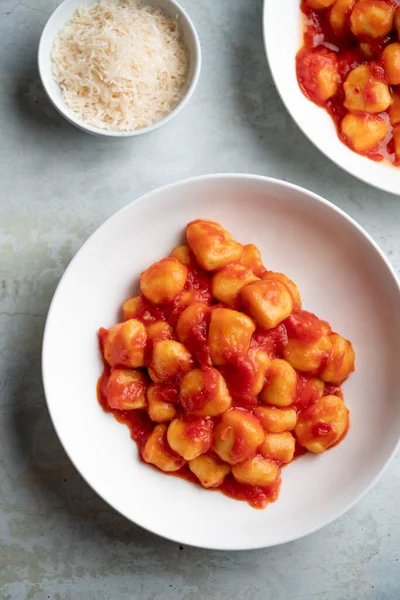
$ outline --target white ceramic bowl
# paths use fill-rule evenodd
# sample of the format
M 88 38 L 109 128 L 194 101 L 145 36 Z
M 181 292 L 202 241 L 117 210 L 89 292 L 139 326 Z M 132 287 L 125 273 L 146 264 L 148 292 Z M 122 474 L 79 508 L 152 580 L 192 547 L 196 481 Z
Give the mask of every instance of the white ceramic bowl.
M 330 159 L 346 171 L 368 184 L 391 193 L 400 194 L 400 168 L 393 167 L 389 162 L 375 162 L 352 151 L 339 140 L 333 121 L 326 111 L 308 100 L 301 92 L 296 78 L 295 59 L 296 54 L 302 45 L 302 18 L 300 10 L 300 0 L 286 0 L 281 2 L 274 0 L 264 0 L 263 28 L 265 46 L 271 72 L 278 91 L 288 111 L 309 140 Z
M 77 9 L 84 5 L 92 4 L 94 0 L 64 0 L 51 15 L 45 26 L 41 36 L 38 52 L 38 64 L 40 77 L 44 88 L 50 100 L 58 111 L 71 123 L 82 130 L 94 135 L 115 138 L 124 138 L 136 136 L 153 131 L 167 123 L 181 111 L 193 95 L 200 75 L 201 67 L 201 49 L 198 35 L 191 19 L 182 7 L 174 0 L 142 0 L 142 3 L 161 8 L 174 18 L 178 15 L 183 37 L 189 53 L 190 63 L 185 90 L 185 94 L 177 106 L 167 115 L 149 127 L 125 132 L 110 131 L 94 127 L 86 123 L 74 112 L 69 109 L 63 100 L 60 87 L 53 77 L 52 70 L 51 52 L 53 43 L 59 32 L 75 13 Z
M 70 264 L 54 296 L 48 316 L 43 342 L 43 379 L 49 411 L 60 440 L 73 463 L 93 489 L 118 511 L 132 521 L 153 532 L 181 543 L 215 549 L 246 549 L 271 546 L 299 538 L 324 526 L 349 509 L 373 484 L 394 451 L 400 434 L 400 382 L 397 371 L 400 352 L 400 287 L 393 270 L 373 240 L 348 216 L 330 203 L 310 192 L 285 182 L 249 175 L 211 175 L 179 182 L 151 192 L 113 215 L 87 241 Z M 304 306 L 330 322 L 334 329 L 353 341 L 356 353 L 356 371 L 344 385 L 345 400 L 351 411 L 351 429 L 342 444 L 320 456 L 306 455 L 284 469 L 280 498 L 264 510 L 256 510 L 243 503 L 162 473 L 139 461 L 136 446 L 130 438 L 128 429 L 100 408 L 96 396 L 96 382 L 103 369 L 96 338 L 99 326 L 109 327 L 117 321 L 120 303 L 134 291 L 139 273 L 151 263 L 167 255 L 182 240 L 186 223 L 198 217 L 219 220 L 240 242 L 252 242 L 260 247 L 267 267 L 287 274 L 298 283 Z

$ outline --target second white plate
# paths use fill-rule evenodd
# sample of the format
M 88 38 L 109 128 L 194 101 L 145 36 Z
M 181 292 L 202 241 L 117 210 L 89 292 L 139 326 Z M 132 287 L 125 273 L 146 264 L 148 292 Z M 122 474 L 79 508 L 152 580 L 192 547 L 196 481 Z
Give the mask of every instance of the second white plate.
M 310 101 L 302 94 L 296 78 L 295 57 L 302 44 L 302 18 L 300 8 L 300 0 L 287 0 L 281 2 L 274 0 L 264 0 L 263 29 L 266 52 L 271 72 L 277 89 L 289 113 L 303 132 L 318 149 L 341 168 L 368 184 L 375 187 L 394 194 L 400 194 L 400 168 L 394 167 L 388 162 L 376 162 L 352 151 L 339 140 L 333 121 L 326 111 Z

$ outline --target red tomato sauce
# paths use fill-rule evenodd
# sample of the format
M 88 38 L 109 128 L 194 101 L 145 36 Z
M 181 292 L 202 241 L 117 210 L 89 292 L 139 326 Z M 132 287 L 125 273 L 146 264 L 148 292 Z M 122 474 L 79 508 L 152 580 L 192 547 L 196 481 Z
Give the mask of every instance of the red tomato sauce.
M 350 29 L 350 13 L 346 15 L 344 33 L 336 34 L 329 22 L 330 7 L 323 10 L 314 10 L 308 6 L 306 0 L 302 0 L 300 7 L 304 16 L 303 39 L 303 46 L 296 55 L 296 69 L 298 84 L 303 94 L 311 101 L 321 106 L 329 113 L 335 124 L 338 135 L 342 142 L 356 152 L 347 138 L 342 133 L 340 127 L 343 118 L 350 112 L 343 104 L 345 97 L 343 84 L 350 71 L 359 66 L 369 64 L 374 76 L 386 82 L 385 73 L 380 58 L 383 50 L 388 44 L 398 41 L 395 31 L 386 36 L 375 38 L 365 35 L 355 36 Z M 336 55 L 338 62 L 339 83 L 337 93 L 326 101 L 322 101 L 316 97 L 313 66 L 317 59 L 315 54 Z M 398 165 L 399 161 L 394 154 L 394 145 L 391 125 L 388 134 L 375 148 L 360 153 L 375 161 L 389 160 L 393 164 Z M 366 57 L 360 46 L 368 43 L 370 55 Z M 388 114 L 384 112 L 379 115 L 389 122 Z M 388 4 L 399 5 L 395 0 L 385 0 Z
M 298 412 L 299 411 L 315 403 L 321 396 L 320 390 L 315 382 L 315 378 L 305 376 L 298 373 L 297 378 L 296 396 L 294 406 Z
M 105 364 L 103 372 L 98 382 L 97 389 L 97 394 L 98 400 L 104 411 L 112 413 L 117 421 L 125 424 L 129 427 L 132 439 L 136 442 L 140 451 L 146 442 L 154 427 L 153 423 L 145 410 L 126 410 L 122 411 L 109 408 L 107 400 L 107 387 L 110 370 L 110 368 Z
M 270 487 L 259 487 L 240 483 L 235 480 L 232 474 L 228 474 L 223 483 L 219 489 L 227 496 L 237 500 L 245 501 L 253 507 L 259 509 L 265 508 L 269 503 L 273 503 L 278 499 L 281 482 L 280 476 Z
M 206 312 L 200 311 L 196 314 L 195 320 L 192 322 L 188 337 L 185 341 L 185 344 L 187 348 L 192 355 L 201 367 L 212 367 L 212 362 L 209 347 L 207 341 L 211 313 L 207 309 Z
M 233 400 L 233 406 L 242 408 L 252 411 L 258 404 L 258 400 L 252 391 L 256 375 L 256 369 L 254 363 L 248 355 L 243 354 L 232 357 L 232 362 L 219 368 L 224 378 Z
M 253 335 L 251 343 L 251 348 L 258 348 L 266 352 L 271 359 L 283 356 L 282 355 L 284 346 L 287 342 L 287 331 L 283 323 L 274 328 L 269 330 L 257 328 Z

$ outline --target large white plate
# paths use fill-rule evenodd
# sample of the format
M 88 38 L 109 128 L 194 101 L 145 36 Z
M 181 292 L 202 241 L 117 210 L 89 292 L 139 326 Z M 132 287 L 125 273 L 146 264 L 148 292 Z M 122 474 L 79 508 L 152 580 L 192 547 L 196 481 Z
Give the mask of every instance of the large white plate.
M 333 121 L 326 111 L 309 101 L 301 92 L 297 82 L 295 66 L 295 57 L 302 44 L 302 19 L 300 9 L 300 0 L 264 0 L 263 29 L 265 46 L 271 72 L 278 91 L 287 109 L 297 124 L 310 141 L 330 159 L 346 171 L 363 181 L 375 187 L 394 194 L 400 194 L 400 168 L 393 167 L 389 162 L 375 162 L 352 151 L 339 140 Z
M 312 193 L 284 182 L 248 175 L 213 175 L 180 182 L 155 191 L 130 204 L 103 224 L 84 245 L 70 264 L 56 292 L 48 315 L 43 346 L 43 376 L 46 396 L 52 420 L 65 450 L 86 481 L 113 507 L 128 518 L 151 531 L 182 543 L 217 549 L 245 549 L 271 546 L 301 537 L 329 523 L 353 505 L 375 480 L 394 450 L 400 433 L 400 381 L 398 377 L 398 358 L 400 354 L 400 290 L 393 271 L 377 246 L 357 224 L 337 208 Z M 344 442 L 324 455 L 303 457 L 284 469 L 280 499 L 262 511 L 157 471 L 139 461 L 136 446 L 131 440 L 127 429 L 101 410 L 96 398 L 96 382 L 102 369 L 97 342 L 98 326 L 110 326 L 116 321 L 121 301 L 134 291 L 140 271 L 153 262 L 168 254 L 181 240 L 187 222 L 198 217 L 206 217 L 222 222 L 240 242 L 255 242 L 262 251 L 267 268 L 285 272 L 298 283 L 305 307 L 331 322 L 333 328 L 352 340 L 357 354 L 356 371 L 344 386 L 345 397 L 351 411 L 351 429 Z

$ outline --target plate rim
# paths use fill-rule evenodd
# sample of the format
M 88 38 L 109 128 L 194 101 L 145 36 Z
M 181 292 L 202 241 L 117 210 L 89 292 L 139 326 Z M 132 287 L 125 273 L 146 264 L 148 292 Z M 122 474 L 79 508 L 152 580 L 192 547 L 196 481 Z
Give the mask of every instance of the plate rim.
M 41 366 L 44 395 L 47 408 L 54 430 L 63 449 L 71 463 L 88 486 L 110 507 L 129 521 L 144 530 L 175 543 L 197 548 L 220 551 L 234 551 L 255 550 L 283 545 L 307 537 L 329 525 L 349 511 L 375 486 L 385 471 L 400 447 L 400 431 L 395 445 L 386 462 L 364 490 L 353 499 L 350 503 L 316 526 L 294 537 L 289 536 L 277 543 L 249 543 L 238 546 L 229 546 L 229 544 L 209 545 L 190 541 L 169 535 L 165 535 L 156 528 L 145 526 L 111 504 L 95 487 L 72 458 L 68 450 L 68 444 L 64 443 L 52 411 L 46 380 L 46 367 L 45 363 L 49 341 L 51 324 L 54 307 L 62 290 L 63 284 L 81 254 L 92 239 L 98 232 L 107 226 L 110 221 L 131 208 L 133 204 L 149 200 L 152 196 L 171 189 L 201 181 L 211 182 L 215 180 L 231 179 L 269 182 L 306 194 L 316 201 L 325 205 L 339 214 L 364 236 L 383 261 L 397 287 L 400 301 L 400 280 L 390 262 L 382 250 L 369 233 L 348 214 L 336 205 L 315 193 L 296 184 L 271 177 L 253 174 L 241 173 L 211 173 L 177 180 L 151 190 L 139 196 L 117 210 L 104 220 L 87 238 L 71 259 L 58 283 L 50 303 L 46 318 L 42 341 Z

